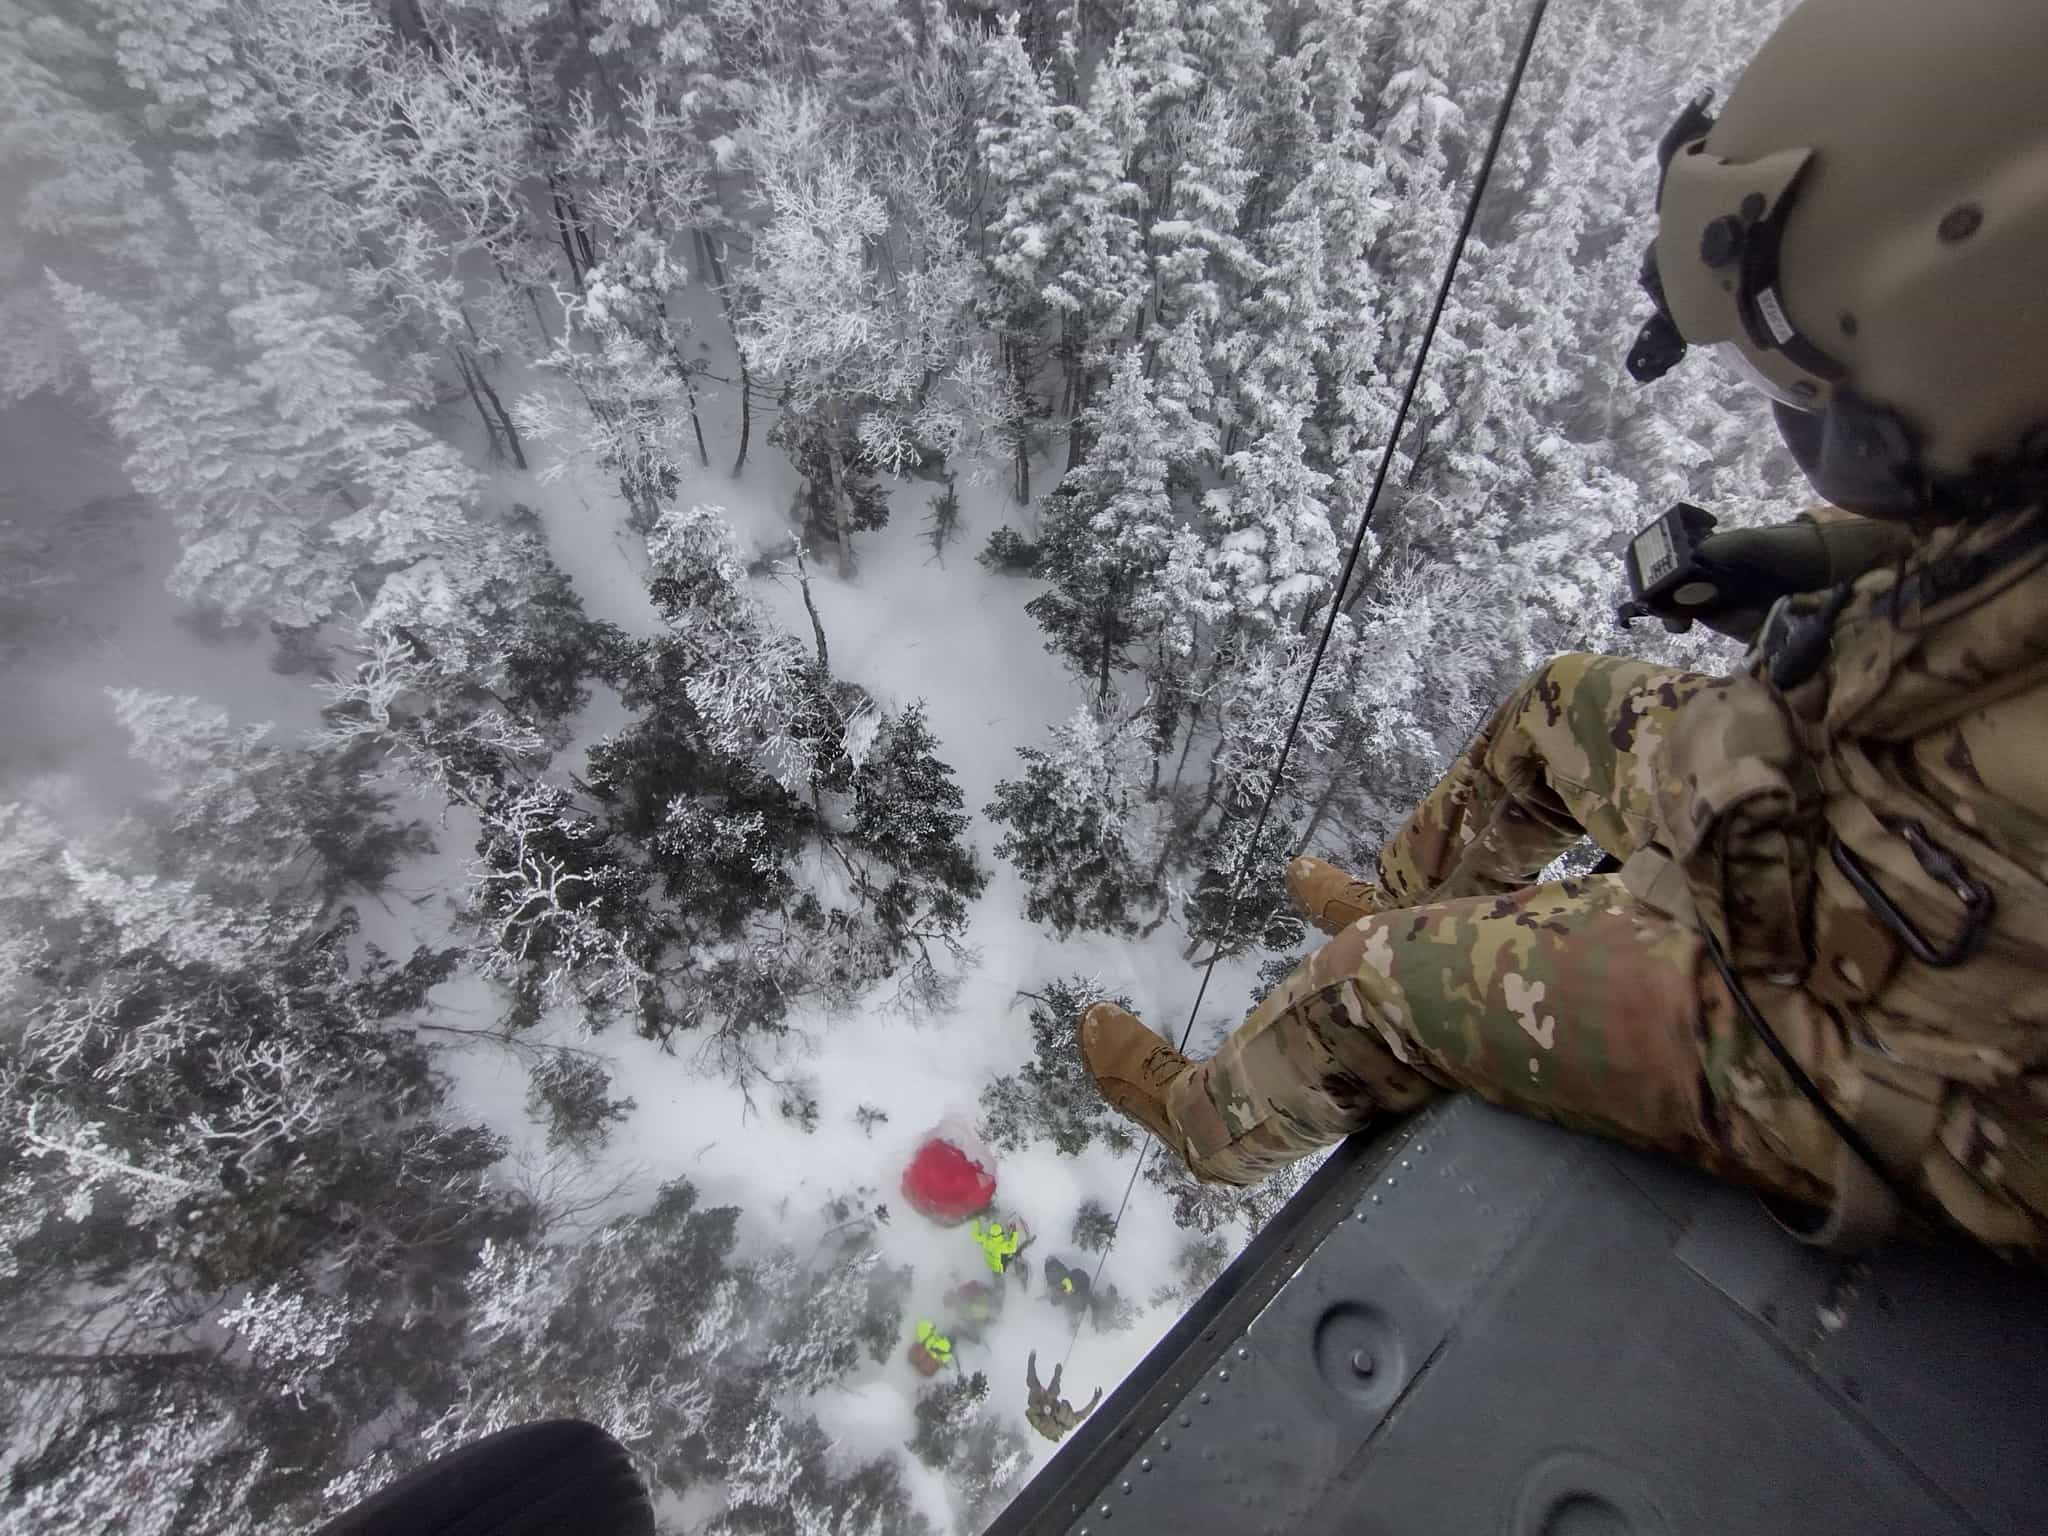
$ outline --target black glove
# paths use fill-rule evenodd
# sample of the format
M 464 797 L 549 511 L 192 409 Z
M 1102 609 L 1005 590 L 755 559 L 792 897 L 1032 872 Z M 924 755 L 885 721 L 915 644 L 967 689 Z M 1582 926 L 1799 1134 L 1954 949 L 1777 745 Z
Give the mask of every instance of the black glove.
M 1777 599 L 1788 594 L 1829 589 L 1901 556 L 1912 546 L 1911 533 L 1899 526 L 1860 518 L 1821 522 L 1805 519 L 1761 528 L 1707 532 L 1688 548 L 1680 569 L 1623 609 L 1623 618 L 1658 616 L 1672 633 L 1686 632 L 1695 620 L 1724 635 L 1749 643 Z
M 1777 599 L 1789 593 L 1823 589 L 1830 585 L 1828 549 L 1817 524 L 1802 521 L 1762 528 L 1730 530 L 1709 535 L 1699 546 L 1700 583 L 1710 591 L 1680 589 L 1690 603 L 1677 614 L 1659 612 L 1666 619 L 1694 619 L 1719 633 L 1746 643 L 1751 640 Z

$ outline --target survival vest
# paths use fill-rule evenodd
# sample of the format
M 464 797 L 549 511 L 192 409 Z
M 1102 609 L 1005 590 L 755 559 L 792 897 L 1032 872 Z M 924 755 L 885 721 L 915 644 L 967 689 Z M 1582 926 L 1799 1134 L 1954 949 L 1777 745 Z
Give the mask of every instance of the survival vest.
M 972 1224 L 971 1237 L 982 1251 L 991 1271 L 999 1275 L 1003 1274 L 1009 1260 L 1019 1252 L 1023 1239 L 1020 1225 L 1013 1223 L 1008 1230 L 999 1222 L 985 1224 L 977 1218 Z
M 1739 974 L 1803 988 L 1847 1022 L 1853 1068 L 1832 1085 L 1854 1125 L 1904 1181 L 1925 1185 L 1956 1222 L 1994 1246 L 2048 1248 L 2048 513 L 2029 511 L 1939 533 L 1911 560 L 1830 592 L 1790 599 L 1772 614 L 1747 673 L 1715 684 L 1687 703 L 1655 758 L 1663 852 L 1623 871 L 1636 894 L 1671 911 L 1675 887 Z M 1837 1183 L 1840 1220 L 1877 1230 L 1888 1220 L 1882 1186 L 1852 1156 Z

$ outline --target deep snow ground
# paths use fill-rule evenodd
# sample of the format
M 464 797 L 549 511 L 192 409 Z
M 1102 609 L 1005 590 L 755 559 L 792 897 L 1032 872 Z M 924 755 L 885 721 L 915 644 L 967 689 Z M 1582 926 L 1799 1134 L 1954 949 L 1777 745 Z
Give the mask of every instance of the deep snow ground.
M 973 558 L 995 527 L 1030 523 L 998 485 L 961 478 L 962 529 L 938 563 L 924 538 L 931 482 L 895 481 L 889 527 L 857 538 L 858 573 L 842 583 L 828 554 L 809 562 L 835 672 L 899 706 L 920 698 L 975 820 L 973 838 L 993 876 L 966 937 L 978 954 L 950 1014 L 917 1021 L 891 1006 L 886 987 L 853 1017 L 808 1016 L 779 1069 L 807 1079 L 821 1108 L 811 1134 L 777 1113 L 772 1093 L 749 1106 L 729 1085 L 691 1071 L 687 1040 L 670 1056 L 652 1043 L 615 1032 L 575 1042 L 603 1053 L 638 1110 L 610 1136 L 592 1186 L 630 1176 L 636 1204 L 665 1179 L 688 1177 L 708 1201 L 741 1206 L 743 1241 L 808 1246 L 830 1198 L 863 1192 L 892 1213 L 875 1234 L 885 1263 L 912 1265 L 917 1276 L 906 1316 L 944 1318 L 943 1291 L 984 1269 L 967 1233 L 928 1224 L 899 1199 L 896 1180 L 919 1138 L 945 1117 L 976 1118 L 981 1087 L 1031 1054 L 1024 991 L 1060 975 L 1092 974 L 1163 1028 L 1180 1029 L 1200 978 L 1171 926 L 1141 944 L 1087 938 L 1062 943 L 1024 919 L 1018 879 L 992 852 L 998 835 L 980 815 L 998 779 L 1015 771 L 1017 746 L 1036 742 L 1083 699 L 1023 609 L 1040 585 L 988 573 Z M 601 476 L 572 469 L 544 488 L 516 488 L 540 512 L 554 551 L 593 614 L 642 632 L 654 622 L 640 581 L 644 560 Z M 999 1160 L 999 1211 L 1021 1217 L 1036 1235 L 1033 1269 L 1051 1252 L 1076 1259 L 1069 1235 L 1074 1211 L 1090 1197 L 1115 1210 L 1133 1165 L 1096 1149 L 1072 1159 L 1044 1145 Z M 919 1380 L 899 1352 L 811 1402 L 822 1423 L 852 1453 L 899 1448 L 910 1438 Z M 1026 1354 L 1035 1348 L 1044 1370 L 1067 1353 L 1071 1327 L 1035 1287 L 1017 1290 L 982 1345 L 961 1344 L 961 1367 L 988 1372 L 993 1398 L 1022 1427 Z M 679 501 L 724 507 L 744 546 L 769 547 L 788 537 L 787 503 L 796 483 L 783 456 L 761 443 L 759 416 L 753 454 L 737 482 L 714 447 L 713 466 L 684 486 Z M 1150 1184 L 1140 1181 L 1102 1278 L 1138 1302 L 1167 1280 L 1185 1237 Z M 1083 1325 L 1065 1376 L 1075 1402 L 1115 1383 L 1174 1319 L 1163 1307 L 1120 1334 Z M 466 1052 L 456 1074 L 464 1103 L 508 1131 L 523 1121 L 524 1066 L 505 1053 Z M 1198 1041 L 1235 1021 L 1250 984 L 1248 968 L 1220 968 L 1195 1034 Z M 760 578 L 756 586 L 791 632 L 808 638 L 808 623 L 794 579 Z M 921 1504 L 942 1530 L 955 1524 L 937 1476 L 908 1461 Z M 707 436 L 730 443 L 718 400 L 705 400 Z M 889 1117 L 865 1134 L 854 1115 L 865 1104 Z M 528 1126 L 524 1157 L 539 1160 L 536 1130 Z M 1030 1435 L 1037 1462 L 1054 1447 Z

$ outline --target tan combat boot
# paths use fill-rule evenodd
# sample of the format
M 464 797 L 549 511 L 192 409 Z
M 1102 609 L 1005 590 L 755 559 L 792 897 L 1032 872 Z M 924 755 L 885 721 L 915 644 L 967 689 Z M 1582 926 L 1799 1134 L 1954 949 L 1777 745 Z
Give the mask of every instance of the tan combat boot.
M 1327 935 L 1336 936 L 1361 919 L 1390 909 L 1394 904 L 1386 891 L 1376 883 L 1355 879 L 1333 865 L 1308 855 L 1290 860 L 1285 873 L 1285 884 L 1296 906 L 1311 923 Z
M 1078 1034 L 1084 1062 L 1106 1101 L 1116 1110 L 1139 1123 L 1170 1145 L 1178 1143 L 1164 1106 L 1171 1086 L 1196 1065 L 1166 1040 L 1128 1012 L 1112 1003 L 1100 1002 L 1087 1009 L 1081 1017 Z

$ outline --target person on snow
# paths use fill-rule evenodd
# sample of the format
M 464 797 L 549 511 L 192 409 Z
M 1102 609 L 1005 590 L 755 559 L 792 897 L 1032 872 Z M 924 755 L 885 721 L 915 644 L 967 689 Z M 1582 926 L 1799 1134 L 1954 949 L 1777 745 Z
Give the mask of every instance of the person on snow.
M 1013 1218 L 1007 1228 L 1000 1221 L 988 1222 L 976 1217 L 971 1228 L 972 1239 L 980 1249 L 991 1272 L 999 1276 L 1006 1274 L 1017 1261 L 1021 1251 L 1033 1240 L 1023 1222 Z M 1024 1272 L 1020 1269 L 1020 1280 Z
M 1035 1349 L 1027 1358 L 1027 1402 L 1026 1419 L 1031 1427 L 1050 1441 L 1058 1442 L 1092 1412 L 1102 1399 L 1103 1391 L 1099 1386 L 1085 1407 L 1077 1410 L 1060 1395 L 1063 1364 L 1055 1367 L 1049 1384 L 1041 1384 L 1036 1371 Z
M 999 1282 L 993 1283 L 983 1279 L 974 1279 L 955 1284 L 946 1292 L 945 1301 L 950 1315 L 955 1318 L 954 1330 L 960 1337 L 979 1344 L 985 1336 L 987 1329 L 1001 1313 L 1006 1288 Z
M 908 1355 L 913 1367 L 925 1376 L 935 1375 L 953 1362 L 953 1342 L 930 1319 L 921 1319 L 916 1324 Z
M 1361 878 L 1305 857 L 1287 868 L 1289 892 L 1330 937 L 1205 1060 L 1192 1060 L 1115 1004 L 1097 1003 L 1077 1021 L 1081 1053 L 1106 1100 L 1164 1141 L 1200 1179 L 1244 1186 L 1362 1127 L 1460 1089 L 1519 1111 L 1651 1149 L 1760 1188 L 1814 1241 L 1865 1247 L 1895 1228 L 1956 1229 L 2006 1253 L 2048 1256 L 2048 517 L 2048 90 L 2048 6 L 2034 0 L 1804 0 L 1762 45 L 1717 118 L 1694 102 L 1660 143 L 1657 227 L 1642 279 L 1654 307 L 1628 362 L 1647 381 L 1704 345 L 1772 397 L 1779 430 L 1810 481 L 1834 506 L 1789 525 L 1708 535 L 1697 556 L 1778 580 L 1728 604 L 1704 581 L 1701 618 L 1742 633 L 1767 609 L 1741 670 L 1716 678 L 1608 655 L 1556 657 L 1498 709 Z M 1559 853 L 1591 835 L 1620 871 L 1537 884 Z M 1648 529 L 1631 553 L 1646 592 L 1667 564 Z
M 1077 1320 L 1085 1313 L 1100 1332 L 1113 1327 L 1122 1299 L 1114 1284 L 1095 1287 L 1086 1269 L 1069 1267 L 1055 1256 L 1047 1259 L 1044 1265 L 1048 1299 Z
M 1047 1300 L 1077 1318 L 1089 1309 L 1091 1298 L 1091 1281 L 1086 1269 L 1070 1268 L 1056 1256 L 1049 1256 L 1044 1264 Z

